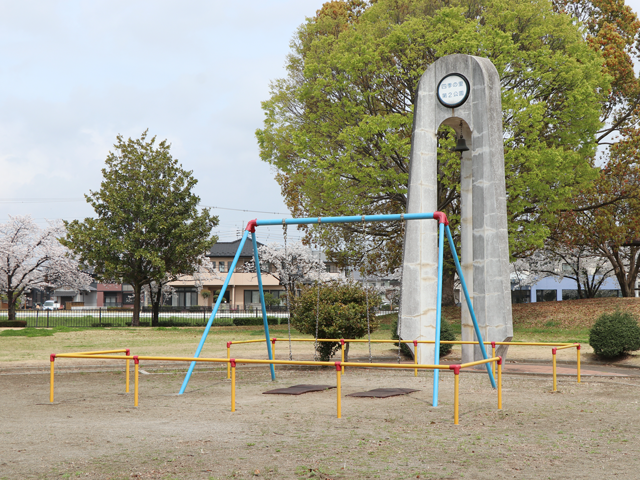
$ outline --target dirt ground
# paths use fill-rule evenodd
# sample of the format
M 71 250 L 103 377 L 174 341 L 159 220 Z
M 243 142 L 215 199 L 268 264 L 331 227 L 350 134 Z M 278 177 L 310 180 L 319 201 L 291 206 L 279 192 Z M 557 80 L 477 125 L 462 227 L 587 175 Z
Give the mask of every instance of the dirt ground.
M 423 373 L 416 379 L 411 371 L 350 370 L 343 377 L 342 419 L 336 419 L 336 390 L 293 396 L 262 395 L 268 389 L 303 383 L 335 385 L 335 370 L 277 369 L 278 381 L 271 382 L 266 368 L 238 367 L 237 412 L 230 412 L 230 384 L 223 369 L 196 370 L 185 395 L 176 396 L 185 371 L 154 371 L 144 365 L 150 373 L 140 377 L 140 407 L 133 408 L 133 394 L 124 394 L 124 372 L 72 373 L 63 369 L 56 376 L 55 404 L 48 404 L 48 374 L 0 374 L 1 409 L 0 414 L 0 478 L 191 479 L 254 478 L 293 479 L 435 478 L 439 479 L 556 478 L 579 475 L 583 479 L 636 478 L 640 463 L 640 434 L 639 409 L 640 378 L 585 378 L 579 386 L 573 378 L 560 378 L 559 393 L 551 393 L 548 377 L 504 376 L 504 410 L 497 410 L 497 398 L 485 375 L 470 372 L 461 374 L 460 426 L 453 425 L 453 374 L 442 372 L 439 408 L 431 407 L 432 374 Z M 343 395 L 379 387 L 407 387 L 421 390 L 409 395 L 383 399 L 357 398 Z

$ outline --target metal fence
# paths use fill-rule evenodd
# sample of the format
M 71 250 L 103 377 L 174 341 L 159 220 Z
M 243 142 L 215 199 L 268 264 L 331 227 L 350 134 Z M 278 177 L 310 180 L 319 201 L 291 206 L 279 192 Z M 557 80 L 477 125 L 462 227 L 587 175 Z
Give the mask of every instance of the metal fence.
M 16 320 L 26 321 L 28 327 L 40 328 L 67 327 L 124 327 L 131 326 L 133 313 L 133 309 L 121 308 L 90 308 L 83 307 L 70 310 L 16 310 Z M 159 313 L 159 326 L 205 326 L 212 312 L 212 307 L 197 306 L 184 308 L 168 307 L 162 307 Z M 216 315 L 213 325 L 225 326 L 240 325 L 262 325 L 262 312 L 260 308 L 219 310 Z M 286 322 L 289 314 L 286 309 L 279 307 L 266 310 L 270 325 L 275 325 Z M 151 309 L 144 307 L 140 313 L 140 326 L 151 326 L 152 316 Z M 0 321 L 8 320 L 8 310 L 0 310 Z M 385 310 L 379 310 L 376 315 L 384 315 L 392 312 Z

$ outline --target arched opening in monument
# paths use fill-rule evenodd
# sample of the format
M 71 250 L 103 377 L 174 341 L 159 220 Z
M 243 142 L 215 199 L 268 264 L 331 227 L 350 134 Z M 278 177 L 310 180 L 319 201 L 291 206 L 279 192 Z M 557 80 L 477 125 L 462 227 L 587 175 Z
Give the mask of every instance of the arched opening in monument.
M 471 133 L 468 123 L 460 117 L 450 117 L 439 125 L 437 132 L 437 210 L 445 212 L 450 220 L 452 232 L 456 245 L 460 245 L 460 223 L 462 211 L 462 205 L 461 196 L 463 191 L 462 186 L 461 168 L 463 162 L 471 160 Z M 455 267 L 450 252 L 445 250 L 445 262 L 443 268 L 443 295 L 442 302 L 443 306 L 453 306 L 462 302 L 461 294 L 455 271 Z M 462 145 L 466 145 L 469 151 L 455 151 Z M 467 202 L 471 201 L 469 196 Z

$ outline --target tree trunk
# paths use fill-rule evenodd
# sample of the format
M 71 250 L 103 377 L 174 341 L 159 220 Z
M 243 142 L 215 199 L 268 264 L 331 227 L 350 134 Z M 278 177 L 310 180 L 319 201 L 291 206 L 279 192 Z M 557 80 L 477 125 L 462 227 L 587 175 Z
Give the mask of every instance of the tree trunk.
M 14 292 L 13 290 L 8 290 L 7 292 L 8 308 L 8 321 L 15 321 L 16 309 L 15 305 Z
M 159 326 L 159 307 L 161 302 L 162 296 L 162 288 L 160 285 L 156 293 L 152 292 L 151 291 L 152 307 L 152 326 L 156 327 Z
M 442 302 L 442 306 L 454 306 L 455 304 L 454 286 L 455 282 L 455 268 L 451 268 L 445 263 L 443 270 L 443 281 Z
M 345 360 L 343 361 L 348 362 L 349 360 L 348 361 L 349 352 L 350 342 L 346 342 L 345 353 Z
M 134 303 L 133 310 L 132 327 L 140 327 L 139 317 L 140 319 L 140 301 L 141 285 L 137 283 L 133 285 L 134 291 Z

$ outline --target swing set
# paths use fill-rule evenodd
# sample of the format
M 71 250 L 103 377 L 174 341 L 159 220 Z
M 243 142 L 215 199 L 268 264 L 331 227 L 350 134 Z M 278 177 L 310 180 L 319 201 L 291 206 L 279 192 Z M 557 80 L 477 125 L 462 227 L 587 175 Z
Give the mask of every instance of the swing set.
M 229 283 L 240 257 L 241 252 L 250 234 L 254 252 L 254 260 L 258 284 L 268 358 L 270 362 L 274 361 L 270 336 L 260 268 L 259 254 L 256 236 L 256 227 L 263 226 L 275 226 L 282 225 L 285 229 L 285 243 L 287 225 L 381 222 L 398 221 L 402 222 L 418 220 L 438 220 L 438 262 L 434 365 L 440 365 L 440 338 L 444 241 L 446 235 L 471 317 L 480 350 L 484 359 L 488 359 L 482 336 L 478 325 L 473 307 L 458 258 L 446 215 L 442 212 L 437 211 L 433 213 L 420 213 L 329 217 L 301 218 L 294 218 L 278 220 L 262 220 L 256 219 L 249 222 L 244 232 L 231 266 L 224 282 L 193 358 L 199 358 L 201 352 L 217 313 Z M 434 369 L 433 392 L 433 406 L 438 406 L 439 369 Z M 187 387 L 197 361 L 192 360 L 178 394 L 183 394 Z M 484 363 L 492 386 L 496 389 L 496 384 L 492 370 L 489 363 Z M 275 374 L 274 363 L 270 363 L 271 378 L 275 381 Z M 290 336 L 290 316 L 289 318 L 289 338 Z M 371 351 L 370 340 L 369 334 L 369 351 Z M 291 359 L 291 341 L 289 347 Z

